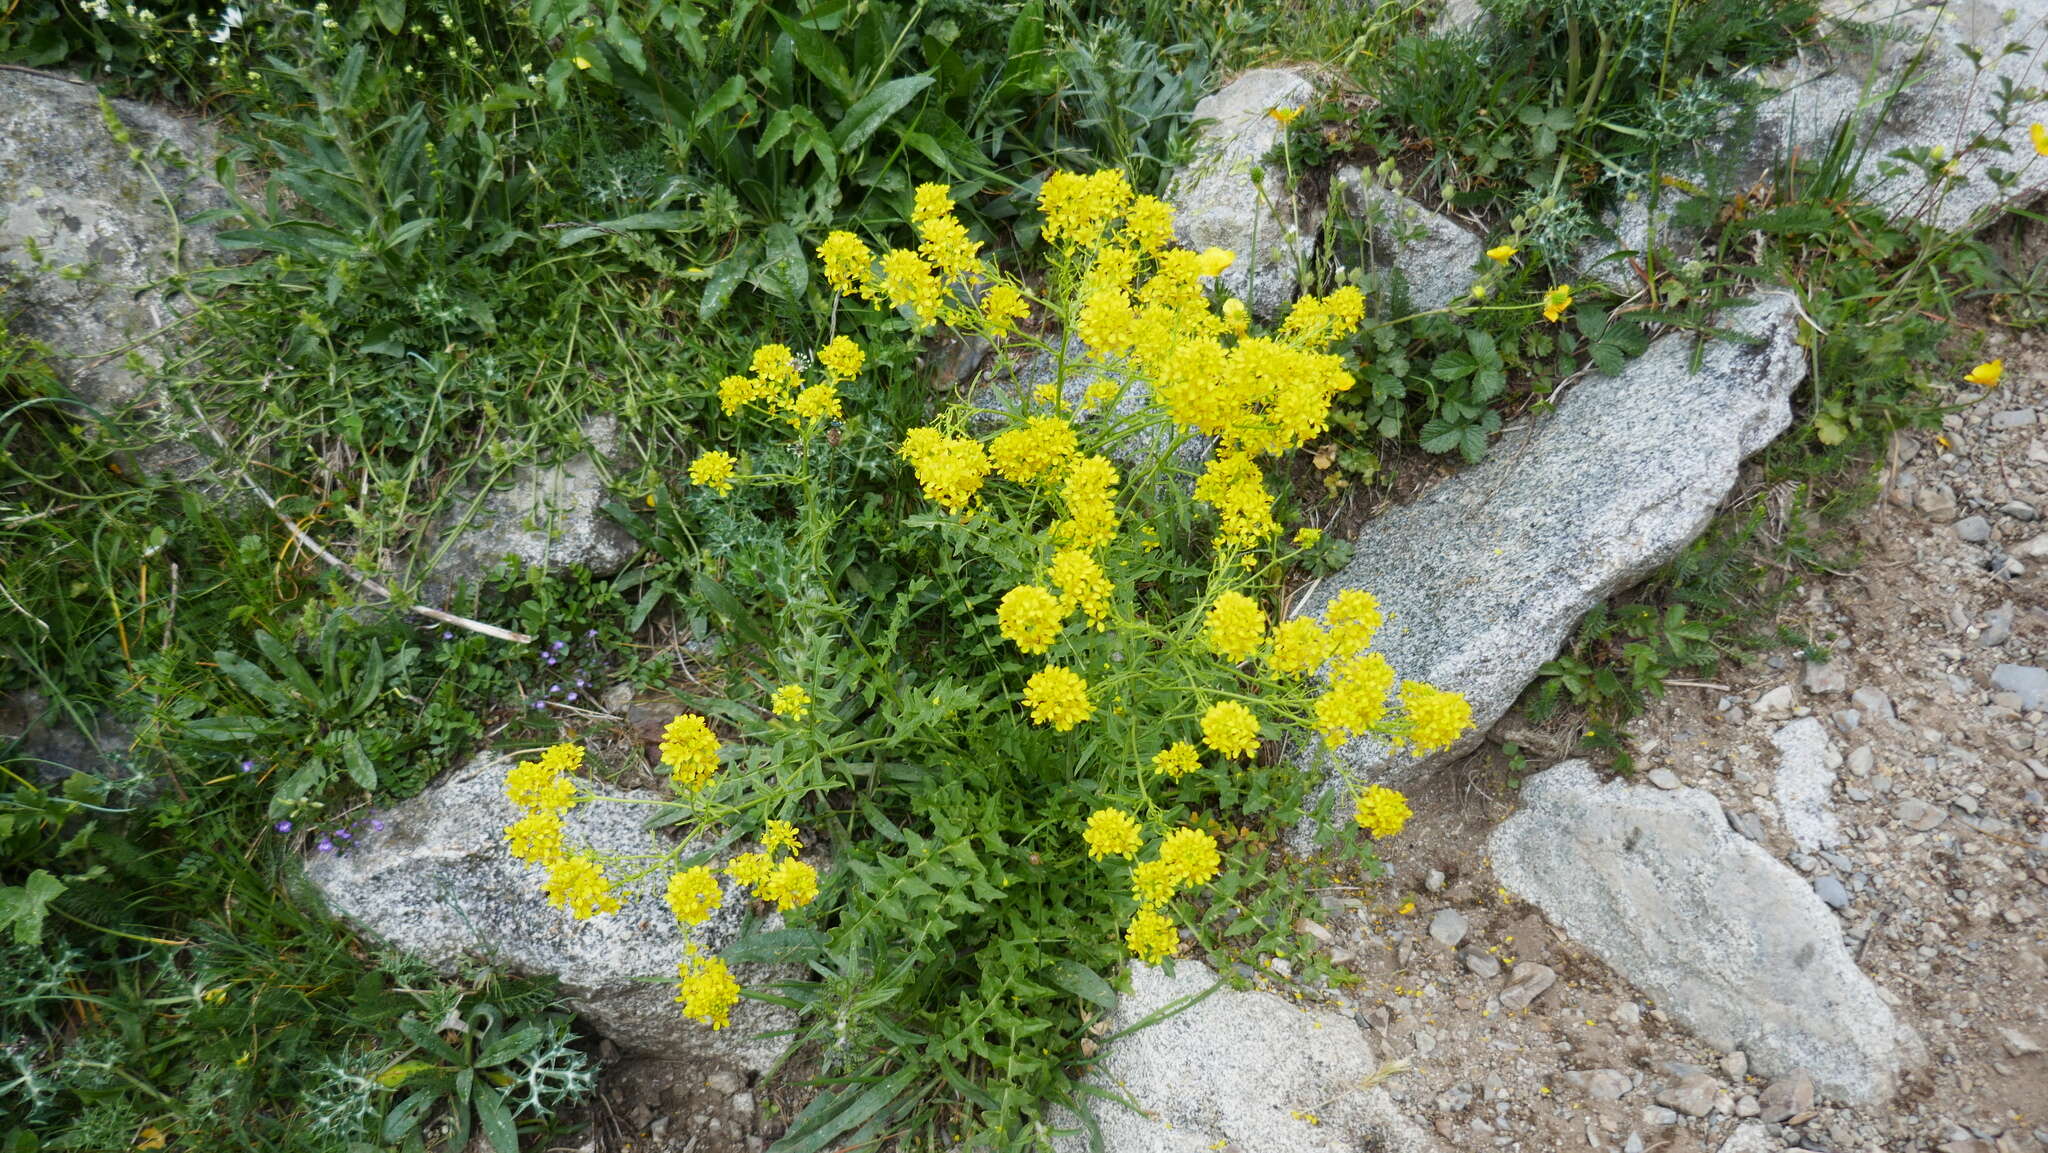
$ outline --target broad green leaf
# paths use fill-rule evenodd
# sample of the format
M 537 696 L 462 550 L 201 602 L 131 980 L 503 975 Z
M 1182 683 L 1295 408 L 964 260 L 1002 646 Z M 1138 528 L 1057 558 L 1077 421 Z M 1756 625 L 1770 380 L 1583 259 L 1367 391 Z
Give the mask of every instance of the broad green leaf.
M 400 1063 L 376 1075 L 373 1079 L 378 1084 L 387 1089 L 395 1089 L 400 1087 L 417 1074 L 442 1068 L 443 1067 L 432 1062 L 415 1060 Z
M 42 926 L 51 902 L 66 890 L 65 884 L 47 871 L 38 869 L 29 874 L 24 885 L 0 887 L 0 928 L 12 927 L 14 939 L 18 945 L 33 946 L 40 944 Z
M 351 779 L 360 787 L 367 791 L 373 791 L 377 786 L 378 772 L 362 749 L 360 741 L 352 732 L 342 736 L 344 765 Z
M 1049 969 L 1048 979 L 1059 988 L 1105 1009 L 1114 1009 L 1118 999 L 1111 986 L 1095 972 L 1070 959 L 1054 960 Z
M 274 714 L 290 714 L 301 707 L 288 691 L 259 666 L 227 650 L 215 650 L 213 655 L 216 665 L 238 685 L 266 706 Z
M 473 1102 L 483 1135 L 497 1153 L 519 1153 L 517 1126 L 498 1089 L 483 1085 L 476 1085 Z
M 842 155 L 858 151 L 886 121 L 934 82 L 930 75 L 915 75 L 890 81 L 874 89 L 849 108 L 832 135 L 833 142 Z

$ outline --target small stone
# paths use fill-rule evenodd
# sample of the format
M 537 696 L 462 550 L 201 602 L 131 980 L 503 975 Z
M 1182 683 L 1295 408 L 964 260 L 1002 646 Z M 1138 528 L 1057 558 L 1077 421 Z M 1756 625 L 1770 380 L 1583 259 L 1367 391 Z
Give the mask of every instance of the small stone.
M 1993 429 L 2006 430 L 2035 426 L 2038 416 L 2033 408 L 2018 408 L 1998 411 L 1990 416 L 1990 424 Z
M 1735 1102 L 1735 1116 L 1743 1118 L 1749 1118 L 1758 1116 L 1760 1112 L 1760 1103 L 1754 1095 L 1743 1095 Z
M 1678 1113 L 1670 1108 L 1652 1105 L 1644 1108 L 1641 1114 L 1642 1123 L 1648 1127 L 1666 1127 L 1677 1124 L 1680 1118 Z
M 1749 840 L 1761 843 L 1765 838 L 1765 831 L 1760 817 L 1754 812 L 1745 812 L 1738 814 L 1729 814 L 1728 819 L 1731 828 Z
M 1678 1083 L 1659 1092 L 1655 1098 L 1657 1103 L 1690 1117 L 1704 1117 L 1711 1111 L 1716 1097 L 1720 1091 L 1720 1085 L 1713 1077 L 1703 1074 L 1695 1074 L 1683 1078 Z
M 1460 951 L 1460 958 L 1466 969 L 1477 976 L 1489 979 L 1500 975 L 1501 965 L 1497 958 L 1488 951 L 1474 947 L 1468 947 Z
M 1846 671 L 1842 662 L 1832 660 L 1825 662 L 1806 661 L 1803 682 L 1807 692 L 1817 694 L 1836 694 L 1847 692 Z
M 2015 619 L 2015 606 L 2009 601 L 1987 612 L 1984 626 L 1977 639 L 1979 645 L 1986 647 L 1996 647 L 2002 645 L 2011 638 Z
M 1851 898 L 1840 880 L 1830 874 L 1816 878 L 1813 884 L 1816 894 L 1832 908 L 1839 910 L 1845 908 Z
M 1999 505 L 1999 513 L 2012 519 L 2029 522 L 2038 518 L 2038 511 L 2034 506 L 2024 501 L 2012 500 Z
M 1754 709 L 1759 713 L 1789 712 L 1795 703 L 1795 691 L 1791 685 L 1780 685 L 1760 695 L 1754 703 Z
M 1760 1115 L 1765 1122 L 1773 1124 L 1787 1124 L 1794 1118 L 1812 1113 L 1815 1089 L 1812 1079 L 1802 1070 L 1795 1071 L 1771 1083 L 1759 1097 Z
M 1959 538 L 1969 543 L 1982 543 L 1990 539 L 1991 527 L 1989 521 L 1982 516 L 1972 515 L 1954 523 L 1954 531 Z
M 1999 664 L 1993 670 L 1991 681 L 1994 688 L 2015 693 L 2020 697 L 2022 710 L 2032 711 L 2043 707 L 2048 701 L 2048 669 L 2014 664 Z
M 2013 546 L 2009 550 L 2012 555 L 2027 559 L 2039 559 L 2048 558 L 2048 534 L 2042 534 Z
M 1518 1011 L 1526 1008 L 1538 997 L 1555 983 L 1557 976 L 1554 970 L 1547 966 L 1526 961 L 1515 964 L 1509 982 L 1498 997 L 1503 1009 L 1509 1011 Z
M 1595 1069 L 1580 1071 L 1566 1071 L 1559 1076 L 1562 1082 L 1596 1100 L 1607 1101 L 1617 1101 L 1633 1087 L 1633 1081 L 1625 1071 L 1616 1069 Z
M 1425 890 L 1433 894 L 1443 892 L 1447 884 L 1447 878 L 1443 871 L 1432 868 L 1427 875 L 1424 884 Z
M 1901 800 L 1894 811 L 1895 818 L 1915 831 L 1926 832 L 1939 826 L 1947 817 L 1946 811 L 1909 796 Z
M 1469 928 L 1467 919 L 1455 909 L 1446 908 L 1438 911 L 1432 918 L 1429 928 L 1430 936 L 1445 946 L 1454 949 L 1464 940 Z
M 1745 1052 L 1738 1050 L 1726 1055 L 1719 1064 L 1725 1074 L 1738 1082 L 1748 1074 L 1748 1059 Z
M 1861 745 L 1851 751 L 1846 762 L 1851 775 L 1865 776 L 1873 772 L 1875 761 L 1874 749 L 1867 745 Z
M 1952 487 L 1945 483 L 1937 482 L 1919 487 L 1913 497 L 1914 506 L 1935 521 L 1943 523 L 1953 520 L 1957 509 L 1956 498 Z
M 1659 768 L 1649 772 L 1646 777 L 1650 783 L 1661 789 L 1668 790 L 1675 790 L 1681 787 L 1682 783 L 1676 774 L 1667 768 Z
M 721 1095 L 730 1097 L 745 1088 L 745 1081 L 738 1072 L 727 1069 L 720 1069 L 711 1073 L 704 1083 L 706 1087 Z
M 1857 689 L 1852 695 L 1852 701 L 1863 715 L 1875 721 L 1891 722 L 1896 719 L 1894 707 L 1888 695 L 1884 690 L 1871 686 Z
M 1999 1035 L 2007 1052 L 2015 1058 L 2043 1053 L 2043 1045 L 2030 1036 L 2010 1028 L 1999 1028 Z

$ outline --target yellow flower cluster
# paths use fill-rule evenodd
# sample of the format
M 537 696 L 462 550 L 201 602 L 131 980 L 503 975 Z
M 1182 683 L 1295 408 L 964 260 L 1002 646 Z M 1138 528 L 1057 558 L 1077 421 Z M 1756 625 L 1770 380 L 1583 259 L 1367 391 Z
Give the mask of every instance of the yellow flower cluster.
M 1060 599 L 1044 588 L 1033 585 L 1022 585 L 1014 588 L 1004 595 L 998 607 L 998 622 L 1001 633 L 1024 653 L 1034 655 L 1046 652 L 1062 630 L 1069 609 Z
M 537 865 L 554 865 L 566 857 L 563 815 L 578 802 L 574 783 L 567 776 L 581 767 L 585 750 L 578 744 L 560 744 L 550 747 L 536 760 L 519 762 L 508 772 L 503 789 L 508 799 L 523 815 L 503 830 L 511 857 Z
M 1248 707 L 1238 701 L 1222 701 L 1211 705 L 1204 713 L 1200 720 L 1204 744 L 1229 759 L 1254 755 L 1259 747 L 1259 722 Z
M 1375 839 L 1384 839 L 1398 834 L 1413 814 L 1405 798 L 1400 792 L 1380 785 L 1371 785 L 1359 792 L 1354 806 L 1354 822 Z
M 1133 954 L 1146 963 L 1154 964 L 1178 951 L 1178 931 L 1161 907 L 1177 893 L 1209 883 L 1220 872 L 1221 854 L 1212 835 L 1195 828 L 1181 828 L 1165 836 L 1154 859 L 1137 863 L 1131 870 L 1132 893 L 1140 907 L 1126 931 L 1126 942 Z M 1134 857 L 1140 848 L 1141 832 L 1135 821 L 1113 809 L 1095 814 L 1085 835 L 1094 858 L 1100 860 L 1106 855 Z M 1114 813 L 1123 819 L 1115 826 L 1117 838 L 1110 852 L 1096 853 L 1096 820 L 1105 813 Z
M 1255 600 L 1237 591 L 1227 591 L 1219 595 L 1206 617 L 1206 640 L 1211 650 L 1235 665 L 1248 659 L 1265 643 L 1266 616 Z
M 925 496 L 953 514 L 964 511 L 980 490 L 992 465 L 980 442 L 971 437 L 949 436 L 934 428 L 923 427 L 910 430 L 897 453 L 911 465 Z
M 804 372 L 792 350 L 781 344 L 764 344 L 753 353 L 750 375 L 729 375 L 717 385 L 722 411 L 729 416 L 751 407 L 798 428 L 819 426 L 825 419 L 843 417 L 843 403 L 836 386 L 855 377 L 866 362 L 865 351 L 845 336 L 836 336 L 815 355 L 822 381 L 805 386 Z
M 686 948 L 686 956 L 678 965 L 678 993 L 674 1000 L 682 1005 L 684 1015 L 718 1030 L 730 1026 L 730 1011 L 740 1000 L 740 988 L 722 958 L 704 955 L 693 941 Z
M 666 901 L 679 923 L 685 926 L 694 926 L 704 923 L 723 904 L 723 892 L 710 866 L 700 865 L 670 875 L 665 896 Z
M 1415 756 L 1448 747 L 1473 726 L 1470 704 L 1461 694 L 1439 689 L 1422 681 L 1403 681 L 1399 693 L 1403 710 L 1411 726 L 1405 737 Z
M 551 905 L 567 910 L 578 920 L 618 911 L 621 904 L 601 866 L 593 857 L 587 855 L 565 856 L 554 862 L 542 889 Z
M 721 496 L 728 495 L 731 491 L 738 464 L 732 454 L 719 450 L 702 452 L 691 464 L 688 471 L 690 481 L 699 486 L 711 488 Z
M 728 862 L 725 871 L 735 881 L 750 888 L 757 899 L 773 903 L 782 913 L 809 904 L 819 894 L 818 879 L 815 868 L 794 856 L 802 844 L 798 831 L 787 822 L 771 819 L 763 839 L 764 851 L 739 854 Z M 791 855 L 777 859 L 777 853 L 785 851 Z
M 1180 943 L 1177 929 L 1172 920 L 1153 907 L 1139 909 L 1127 928 L 1126 943 L 1132 954 L 1147 965 L 1155 965 L 1178 952 Z
M 914 191 L 912 223 L 920 238 L 917 250 L 888 249 L 878 259 L 863 241 L 849 232 L 832 231 L 817 251 L 828 284 L 839 294 L 912 311 L 921 327 L 960 321 L 963 315 L 949 290 L 972 286 L 990 277 L 990 270 L 980 258 L 980 243 L 971 239 L 964 225 L 954 216 L 950 190 L 946 185 L 924 184 Z M 1023 315 L 1021 296 L 1005 285 L 1006 292 L 999 302 L 1004 316 L 1014 318 Z
M 792 720 L 802 720 L 808 716 L 812 699 L 805 689 L 795 684 L 785 684 L 774 690 L 770 698 L 770 707 L 775 716 Z
M 1064 549 L 1055 553 L 1048 569 L 1048 579 L 1060 592 L 1060 606 L 1064 612 L 1081 611 L 1096 629 L 1104 628 L 1114 588 L 1111 582 L 1098 562 L 1087 553 L 1076 549 Z
M 1263 473 L 1254 460 L 1241 455 L 1212 457 L 1196 482 L 1194 493 L 1197 500 L 1216 509 L 1219 520 L 1217 539 L 1221 546 L 1240 549 L 1257 547 L 1277 531 L 1278 525 L 1272 514 L 1272 499 L 1265 486 Z
M 1064 476 L 1059 495 L 1066 516 L 1052 527 L 1053 538 L 1067 547 L 1088 550 L 1100 549 L 1114 539 L 1119 525 L 1115 502 L 1120 477 L 1114 465 L 1105 457 L 1092 455 L 1078 459 Z
M 660 746 L 660 762 L 670 770 L 672 783 L 680 791 L 699 792 L 710 784 L 718 770 L 720 743 L 703 716 L 692 713 L 682 713 L 674 717 L 664 729 Z
M 1090 817 L 1084 831 L 1084 838 L 1090 858 L 1099 861 L 1110 855 L 1129 859 L 1135 856 L 1142 846 L 1142 833 L 1140 825 L 1130 814 L 1115 808 L 1105 808 L 1096 811 Z
M 1094 712 L 1094 706 L 1089 697 L 1087 681 L 1070 669 L 1059 666 L 1047 666 L 1029 678 L 1024 691 L 1023 703 L 1030 711 L 1031 721 L 1036 724 L 1048 725 L 1058 732 L 1065 732 L 1090 719 Z
M 1156 773 L 1166 775 L 1176 781 L 1187 773 L 1201 768 L 1199 754 L 1193 745 L 1185 741 L 1176 741 L 1155 755 L 1152 762 Z
M 1077 435 L 1071 423 L 1055 414 L 1029 417 L 1025 425 L 1007 430 L 993 438 L 987 450 L 990 463 L 999 476 L 1016 483 L 1028 483 L 1057 476 L 1077 453 Z

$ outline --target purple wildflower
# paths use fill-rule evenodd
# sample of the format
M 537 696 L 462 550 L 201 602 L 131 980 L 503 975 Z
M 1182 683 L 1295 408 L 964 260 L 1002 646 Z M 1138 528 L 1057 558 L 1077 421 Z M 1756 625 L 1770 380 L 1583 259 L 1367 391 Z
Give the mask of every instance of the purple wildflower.
M 332 841 L 323 836 L 317 844 L 316 847 L 319 852 L 326 853 L 330 853 L 335 851 L 335 847 Z
M 255 761 L 246 759 L 240 763 L 240 772 L 247 773 L 253 772 L 257 767 Z
M 276 831 L 281 834 L 285 834 L 291 832 L 293 828 L 293 823 L 287 819 L 283 819 L 276 822 L 275 827 Z

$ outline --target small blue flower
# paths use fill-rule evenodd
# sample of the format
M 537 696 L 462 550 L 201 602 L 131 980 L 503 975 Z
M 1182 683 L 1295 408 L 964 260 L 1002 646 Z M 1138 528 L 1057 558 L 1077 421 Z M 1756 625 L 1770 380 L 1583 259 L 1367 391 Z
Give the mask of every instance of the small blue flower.
M 330 853 L 335 851 L 335 847 L 331 840 L 323 836 L 316 846 L 317 850 L 322 853 Z
M 283 834 L 291 832 L 293 828 L 293 824 L 289 819 L 284 819 L 276 822 L 274 827 L 278 833 Z
M 249 773 L 255 771 L 256 767 L 256 763 L 252 760 L 243 760 L 240 765 L 240 771 L 244 773 Z

